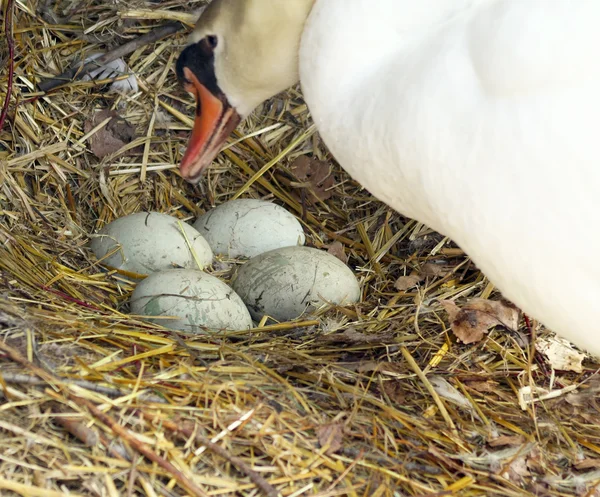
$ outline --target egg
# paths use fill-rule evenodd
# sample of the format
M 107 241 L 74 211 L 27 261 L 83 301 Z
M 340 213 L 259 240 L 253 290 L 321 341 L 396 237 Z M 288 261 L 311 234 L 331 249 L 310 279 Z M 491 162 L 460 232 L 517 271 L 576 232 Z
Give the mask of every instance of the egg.
M 216 333 L 226 330 L 244 330 L 252 327 L 252 319 L 244 303 L 232 288 L 212 275 L 196 270 L 174 269 L 165 271 L 155 272 L 136 285 L 130 301 L 131 312 L 137 315 L 147 316 L 147 320 L 170 329 L 201 334 Z M 157 318 L 160 316 L 173 316 L 179 319 Z
M 206 238 L 214 253 L 234 258 L 241 257 L 246 257 L 250 258 L 274 249 L 291 246 L 305 245 L 305 237 L 301 224 L 294 216 L 285 209 L 274 203 L 255 199 L 237 199 L 222 204 L 206 213 L 197 219 L 193 226 Z
M 129 272 L 145 275 L 158 271 L 177 267 L 188 268 L 198 268 L 196 258 L 202 268 L 212 263 L 213 253 L 208 243 L 198 231 L 188 224 L 168 215 L 152 212 L 142 212 L 120 218 L 106 225 L 92 240 L 90 246 L 97 258 L 102 260 L 102 264 Z
M 358 302 L 361 294 L 358 282 L 350 268 L 331 254 L 317 249 L 306 247 L 288 247 L 267 252 L 251 259 L 240 268 L 232 286 L 246 304 L 253 318 L 259 321 L 265 314 L 279 321 L 288 321 L 314 309 L 326 302 L 342 305 Z

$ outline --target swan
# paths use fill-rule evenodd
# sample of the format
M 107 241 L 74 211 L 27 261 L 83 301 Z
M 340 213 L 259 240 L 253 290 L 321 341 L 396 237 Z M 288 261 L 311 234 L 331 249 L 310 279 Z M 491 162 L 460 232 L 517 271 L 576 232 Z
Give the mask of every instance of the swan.
M 600 2 L 594 0 L 569 1 L 469 0 L 214 0 L 200 17 L 190 41 L 176 62 L 177 77 L 197 101 L 195 124 L 179 170 L 185 179 L 195 184 L 234 128 L 261 102 L 300 81 L 304 97 L 324 142 L 341 166 L 370 193 L 400 213 L 421 222 L 454 240 L 508 299 L 549 328 L 595 356 L 600 356 L 600 138 L 597 131 L 600 112 L 600 28 Z

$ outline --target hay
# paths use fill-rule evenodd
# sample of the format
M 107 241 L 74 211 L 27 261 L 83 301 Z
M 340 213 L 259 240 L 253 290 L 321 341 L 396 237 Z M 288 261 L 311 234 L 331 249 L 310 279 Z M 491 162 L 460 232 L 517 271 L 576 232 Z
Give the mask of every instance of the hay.
M 372 198 L 337 167 L 319 138 L 297 88 L 269 101 L 243 124 L 198 188 L 185 183 L 175 171 L 187 140 L 193 103 L 175 82 L 173 64 L 187 36 L 182 32 L 137 49 L 125 59 L 138 78 L 140 90 L 136 95 L 109 94 L 99 82 L 75 82 L 44 96 L 35 85 L 62 72 L 91 53 L 109 50 L 168 22 L 190 20 L 189 13 L 203 4 L 170 0 L 152 12 L 152 4 L 101 3 L 89 0 L 52 5 L 14 0 L 14 58 L 1 42 L 0 101 L 4 101 L 11 66 L 15 74 L 7 120 L 0 134 L 0 241 L 2 360 L 0 380 L 0 494 L 36 496 L 92 495 L 97 496 L 265 495 L 438 496 L 599 495 L 600 472 L 596 364 L 586 362 L 583 374 L 550 373 L 548 364 L 527 345 L 525 324 L 514 334 L 497 327 L 482 341 L 465 347 L 454 339 L 440 301 L 498 297 L 492 286 L 457 247 L 420 224 L 402 218 Z M 350 308 L 328 308 L 294 323 L 269 324 L 225 337 L 185 336 L 145 323 L 127 314 L 127 298 L 132 289 L 123 275 L 102 269 L 86 246 L 90 234 L 115 218 L 142 210 L 157 210 L 188 221 L 213 206 L 238 196 L 273 199 L 301 218 L 310 245 L 324 249 L 340 241 L 363 287 L 363 303 Z M 95 110 L 112 109 L 135 126 L 138 138 L 100 160 L 91 153 L 91 142 L 105 122 L 86 132 L 85 123 Z M 332 163 L 335 180 L 329 200 L 319 200 L 289 172 L 292 160 L 307 153 Z M 520 387 L 559 392 L 520 409 Z M 212 270 L 227 281 L 238 262 L 222 260 Z M 413 287 L 397 290 L 396 279 L 414 274 Z M 2 0 L 3 19 L 12 2 Z

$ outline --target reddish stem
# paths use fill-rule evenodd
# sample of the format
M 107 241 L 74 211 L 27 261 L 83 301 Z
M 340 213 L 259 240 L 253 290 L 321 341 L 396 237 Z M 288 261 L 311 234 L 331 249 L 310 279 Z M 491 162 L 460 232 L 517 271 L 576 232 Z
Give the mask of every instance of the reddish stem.
M 523 314 L 523 315 L 527 329 L 528 329 L 530 336 L 533 334 L 533 331 L 529 317 L 524 313 Z
M 9 55 L 8 72 L 8 78 L 4 103 L 0 115 L 0 130 L 2 129 L 8 113 L 9 105 L 12 92 L 14 69 L 14 41 L 12 35 L 12 26 L 13 0 L 7 0 L 4 23 L 5 21 L 5 32 Z
M 71 302 L 76 303 L 76 304 L 95 311 L 102 311 L 102 309 L 98 307 L 73 297 L 65 293 L 51 288 L 47 286 L 42 286 L 42 289 L 49 292 L 61 297 L 62 298 Z

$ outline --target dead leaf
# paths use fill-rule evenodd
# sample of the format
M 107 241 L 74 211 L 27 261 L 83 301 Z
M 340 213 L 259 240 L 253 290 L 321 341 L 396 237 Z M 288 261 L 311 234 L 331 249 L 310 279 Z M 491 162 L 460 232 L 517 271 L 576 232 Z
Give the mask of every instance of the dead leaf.
M 368 334 L 362 333 L 358 331 L 353 327 L 351 326 L 346 329 L 342 335 L 345 337 L 346 341 L 353 343 L 377 343 L 388 342 L 393 339 L 393 333 L 376 333 Z
M 361 373 L 371 373 L 375 372 L 386 373 L 394 373 L 398 374 L 406 371 L 402 366 L 398 364 L 385 361 L 384 362 L 372 361 L 367 361 L 359 363 L 355 370 Z M 350 364 L 345 367 L 349 368 L 353 368 L 351 364 Z
M 91 118 L 86 120 L 84 124 L 84 132 L 88 133 L 107 118 L 113 118 L 106 125 L 91 136 L 89 142 L 92 153 L 100 159 L 116 152 L 122 147 L 133 140 L 135 137 L 135 127 L 114 111 L 105 109 L 94 113 Z
M 480 341 L 489 330 L 496 326 L 503 326 L 512 330 L 517 330 L 519 319 L 519 312 L 517 308 L 511 304 L 500 301 L 494 301 L 482 299 L 473 299 L 460 309 L 453 301 L 439 301 L 445 309 L 449 316 L 452 330 L 456 337 L 461 341 L 466 344 L 474 343 Z
M 421 266 L 420 271 L 423 277 L 442 277 L 448 275 L 452 271 L 450 267 L 443 264 L 436 263 L 432 262 L 427 262 Z
M 311 167 L 311 158 L 303 155 L 298 157 L 294 160 L 290 166 L 291 172 L 295 175 L 297 179 L 302 180 L 307 180 Z
M 600 469 L 600 459 L 591 459 L 587 458 L 580 461 L 575 464 L 575 468 L 579 470 L 598 469 Z
M 377 333 L 367 334 L 357 331 L 355 327 L 350 326 L 341 333 L 333 333 L 321 336 L 319 339 L 325 342 L 334 342 L 356 344 L 385 343 L 393 343 L 395 340 L 395 336 L 392 332 L 386 333 Z
M 488 444 L 492 447 L 509 446 L 513 446 L 522 445 L 525 441 L 524 437 L 520 435 L 516 435 L 514 436 L 500 436 L 488 441 Z
M 547 470 L 547 462 L 543 459 L 543 455 L 538 447 L 536 445 L 531 451 L 527 457 L 527 468 L 532 471 L 538 473 L 544 474 Z
M 328 252 L 336 257 L 340 260 L 346 265 L 348 258 L 345 252 L 344 246 L 341 242 L 335 241 L 328 246 Z
M 394 288 L 399 291 L 405 291 L 416 286 L 423 278 L 417 273 L 412 273 L 411 275 L 403 276 L 399 277 L 394 284 Z
M 546 356 L 553 369 L 565 371 L 573 371 L 579 373 L 583 371 L 582 363 L 586 355 L 577 351 L 568 341 L 559 337 L 552 337 L 548 339 L 537 339 L 535 345 L 537 350 Z
M 524 477 L 526 477 L 530 475 L 527 465 L 527 460 L 524 456 L 522 457 L 518 457 L 512 460 L 502 475 L 505 478 L 513 482 L 518 483 L 522 482 Z
M 491 380 L 485 381 L 470 381 L 465 383 L 465 385 L 474 390 L 478 392 L 483 393 L 496 392 L 498 389 L 498 383 Z
M 390 400 L 396 405 L 401 405 L 405 403 L 406 399 L 405 390 L 406 382 L 393 379 L 388 381 L 383 382 L 382 386 L 383 390 Z
M 333 194 L 331 188 L 335 185 L 336 181 L 331 171 L 330 165 L 327 162 L 305 156 L 300 156 L 294 160 L 290 167 L 290 170 L 302 184 L 294 184 L 293 186 L 309 189 L 309 197 L 315 197 L 320 200 L 325 200 L 330 198 Z M 292 192 L 298 201 L 299 197 L 296 192 Z
M 342 447 L 343 435 L 343 425 L 339 423 L 328 423 L 330 424 L 325 424 L 317 428 L 316 432 L 319 444 L 322 448 L 326 448 L 325 454 L 330 455 L 338 451 Z

